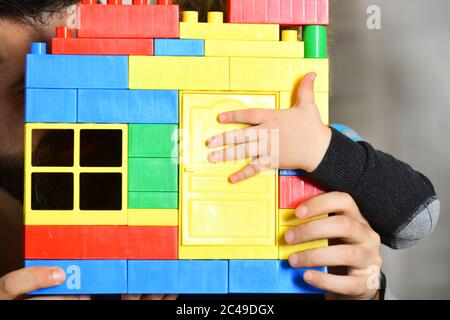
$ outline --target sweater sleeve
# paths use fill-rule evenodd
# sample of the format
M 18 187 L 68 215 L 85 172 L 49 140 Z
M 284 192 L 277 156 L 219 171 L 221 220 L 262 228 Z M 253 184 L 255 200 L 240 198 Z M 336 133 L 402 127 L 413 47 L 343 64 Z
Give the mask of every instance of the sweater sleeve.
M 361 211 L 372 227 L 380 236 L 384 244 L 394 249 L 405 248 L 411 246 L 432 232 L 438 221 L 440 206 L 439 200 L 430 181 L 422 174 L 414 170 L 408 165 L 383 152 L 376 150 L 366 142 L 354 142 L 338 131 L 332 128 L 332 136 L 330 145 L 323 160 L 317 169 L 308 176 L 329 191 L 337 191 L 349 193 L 358 205 Z

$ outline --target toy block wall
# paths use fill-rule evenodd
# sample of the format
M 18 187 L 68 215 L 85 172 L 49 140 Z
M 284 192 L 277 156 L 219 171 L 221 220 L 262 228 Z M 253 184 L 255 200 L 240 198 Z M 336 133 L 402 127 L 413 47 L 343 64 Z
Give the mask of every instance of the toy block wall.
M 300 170 L 268 171 L 234 186 L 228 182 L 229 175 L 246 165 L 249 160 L 211 164 L 207 159 L 206 139 L 212 135 L 244 126 L 219 124 L 216 116 L 225 111 L 253 108 L 286 109 L 294 105 L 295 89 L 305 74 L 312 71 L 317 72 L 316 90 L 317 102 L 324 123 L 328 123 L 328 102 L 329 82 L 326 37 L 328 18 L 328 0 L 268 0 L 254 1 L 228 0 L 229 21 L 225 24 L 222 12 L 209 12 L 207 22 L 199 22 L 197 12 L 181 12 L 170 0 L 149 6 L 145 1 L 133 1 L 133 5 L 123 5 L 120 0 L 97 5 L 93 0 L 86 0 L 77 8 L 77 30 L 58 27 L 50 49 L 43 43 L 33 43 L 27 59 L 26 73 L 25 196 L 25 266 L 59 266 L 67 272 L 67 281 L 60 286 L 39 291 L 34 294 L 73 294 L 174 293 L 201 294 L 254 293 L 322 293 L 302 281 L 303 269 L 291 269 L 286 260 L 292 252 L 328 245 L 326 240 L 294 246 L 284 244 L 284 233 L 291 227 L 304 222 L 295 218 L 294 208 L 311 197 L 323 192 L 308 181 L 306 174 Z M 38 137 L 50 136 L 58 145 L 53 161 L 40 156 Z M 302 42 L 297 31 L 285 26 L 302 27 Z

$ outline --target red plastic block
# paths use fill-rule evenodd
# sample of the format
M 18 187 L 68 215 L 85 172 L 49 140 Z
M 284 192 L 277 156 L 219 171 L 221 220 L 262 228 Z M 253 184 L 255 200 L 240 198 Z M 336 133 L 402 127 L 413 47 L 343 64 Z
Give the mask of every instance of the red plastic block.
M 228 17 L 230 23 L 247 23 L 270 24 L 279 24 L 283 26 L 321 25 L 329 25 L 329 0 L 228 0 Z
M 154 48 L 153 39 L 124 39 L 114 38 L 110 39 L 96 38 L 72 38 L 72 31 L 65 27 L 57 27 L 57 37 L 52 39 L 52 54 L 85 55 L 153 55 Z
M 174 260 L 178 259 L 178 227 L 128 227 L 128 242 L 126 258 L 130 260 Z
M 133 5 L 111 4 L 92 4 L 87 0 L 78 6 L 77 19 L 79 38 L 174 38 L 179 38 L 179 5 L 148 5 L 143 1 L 133 1 Z
M 304 177 L 296 176 L 279 176 L 279 209 L 294 209 L 304 202 L 317 195 L 324 193 L 324 191 L 315 186 Z
M 88 259 L 95 260 L 112 259 L 110 260 L 129 259 L 139 260 L 144 259 L 151 260 L 156 259 L 167 260 L 178 259 L 177 251 L 178 245 L 177 236 L 178 232 L 177 227 L 138 227 L 116 226 L 25 226 L 25 258 L 29 260 L 84 260 Z

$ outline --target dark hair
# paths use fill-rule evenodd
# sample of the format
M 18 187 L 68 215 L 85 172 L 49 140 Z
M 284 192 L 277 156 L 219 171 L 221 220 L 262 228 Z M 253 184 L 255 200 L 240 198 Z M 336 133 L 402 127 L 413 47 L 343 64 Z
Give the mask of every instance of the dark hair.
M 80 0 L 0 0 L 0 18 L 8 18 L 17 20 L 23 22 L 39 22 L 44 14 L 51 14 L 56 13 L 65 8 L 71 5 L 76 4 L 80 2 Z

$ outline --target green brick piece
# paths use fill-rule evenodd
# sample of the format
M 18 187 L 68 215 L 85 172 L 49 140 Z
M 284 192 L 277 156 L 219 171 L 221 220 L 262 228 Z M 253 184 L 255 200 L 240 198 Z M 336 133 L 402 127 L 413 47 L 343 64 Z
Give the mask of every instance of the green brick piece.
M 128 208 L 131 209 L 178 209 L 178 192 L 169 192 L 165 193 L 161 192 L 129 192 L 128 199 Z
M 178 192 L 178 168 L 177 159 L 167 158 L 130 158 L 128 162 L 129 168 L 129 191 L 142 192 Z
M 178 138 L 177 134 L 178 125 L 168 124 L 129 124 L 129 157 L 134 158 L 174 158 L 178 157 Z
M 303 39 L 305 46 L 305 58 L 327 58 L 327 26 L 322 26 L 313 25 L 309 26 L 303 26 Z

